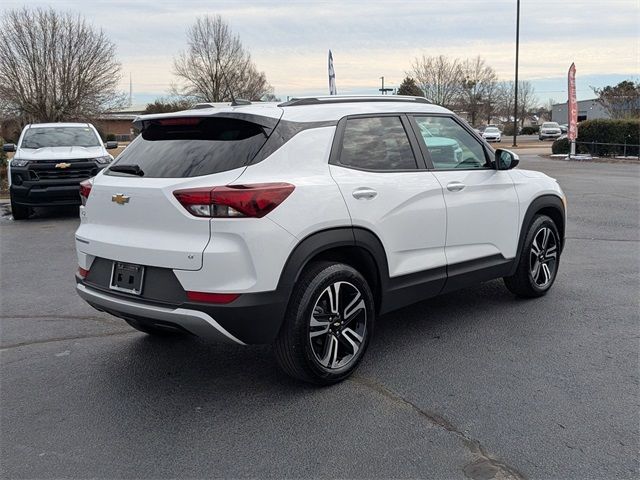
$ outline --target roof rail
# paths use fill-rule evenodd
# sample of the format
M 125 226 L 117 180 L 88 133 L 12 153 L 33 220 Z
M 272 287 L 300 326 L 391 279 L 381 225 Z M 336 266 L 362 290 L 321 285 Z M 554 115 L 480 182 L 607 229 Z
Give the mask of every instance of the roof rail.
M 243 99 L 234 99 L 230 105 L 231 106 L 252 105 L 251 104 L 253 103 L 251 101 Z
M 341 103 L 379 102 L 394 102 L 423 103 L 430 104 L 430 101 L 423 97 L 396 95 L 380 95 L 376 96 L 329 96 L 307 97 L 293 98 L 289 101 L 278 104 L 279 107 L 332 104 Z

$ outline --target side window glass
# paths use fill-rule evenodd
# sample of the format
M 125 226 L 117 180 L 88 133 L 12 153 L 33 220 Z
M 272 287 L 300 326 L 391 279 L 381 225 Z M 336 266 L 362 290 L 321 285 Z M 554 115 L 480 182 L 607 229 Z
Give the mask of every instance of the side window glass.
M 490 168 L 482 144 L 459 124 L 451 118 L 447 117 L 414 116 L 419 129 L 419 136 L 426 146 L 435 169 L 473 169 Z
M 344 133 L 339 163 L 343 165 L 370 170 L 398 170 L 417 169 L 415 157 L 400 117 L 387 116 L 383 117 L 363 118 L 348 118 Z

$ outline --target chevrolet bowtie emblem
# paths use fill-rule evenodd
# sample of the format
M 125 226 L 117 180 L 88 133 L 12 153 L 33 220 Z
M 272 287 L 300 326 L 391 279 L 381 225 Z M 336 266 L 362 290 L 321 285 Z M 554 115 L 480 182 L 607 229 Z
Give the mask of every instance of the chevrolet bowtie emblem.
M 123 205 L 129 202 L 130 198 L 131 197 L 121 194 L 113 194 L 111 198 L 112 202 L 114 202 L 120 205 Z
M 55 166 L 55 168 L 58 168 L 63 169 L 67 168 L 71 166 L 71 165 L 72 164 L 63 162 L 61 163 L 57 163 Z

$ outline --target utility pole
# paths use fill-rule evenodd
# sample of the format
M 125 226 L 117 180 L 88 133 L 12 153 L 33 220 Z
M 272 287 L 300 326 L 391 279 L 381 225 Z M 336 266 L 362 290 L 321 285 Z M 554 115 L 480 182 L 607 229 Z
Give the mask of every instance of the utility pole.
M 132 75 L 130 71 L 130 80 L 129 97 L 129 107 L 133 106 L 132 105 Z
M 516 30 L 516 44 L 515 67 L 515 91 L 514 114 L 514 121 L 513 125 L 514 129 L 513 136 L 513 147 L 517 147 L 518 119 L 518 73 L 519 51 L 519 36 L 520 14 L 520 0 L 517 0 L 517 7 Z

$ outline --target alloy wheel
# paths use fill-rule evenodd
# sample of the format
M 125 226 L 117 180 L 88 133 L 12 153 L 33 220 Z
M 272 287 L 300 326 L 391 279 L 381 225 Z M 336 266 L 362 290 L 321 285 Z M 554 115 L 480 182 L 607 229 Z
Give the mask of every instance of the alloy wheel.
M 309 339 L 314 357 L 318 363 L 327 369 L 333 370 L 345 367 L 356 359 L 363 345 L 367 331 L 367 313 L 365 300 L 359 289 L 351 283 L 344 281 L 339 281 L 330 285 L 321 292 L 316 301 L 310 318 Z
M 534 236 L 530 253 L 530 273 L 533 280 L 537 287 L 543 289 L 547 287 L 553 280 L 557 264 L 558 248 L 558 244 L 556 236 L 550 227 L 542 227 Z

